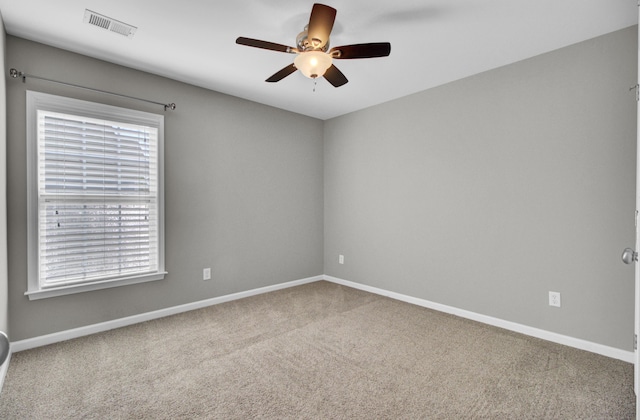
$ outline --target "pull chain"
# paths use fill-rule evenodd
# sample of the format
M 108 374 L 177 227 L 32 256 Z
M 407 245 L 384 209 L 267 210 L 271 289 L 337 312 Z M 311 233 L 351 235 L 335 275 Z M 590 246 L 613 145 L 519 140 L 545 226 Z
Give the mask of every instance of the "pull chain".
M 314 78 L 314 83 L 313 92 L 316 92 L 317 80 L 317 78 Z

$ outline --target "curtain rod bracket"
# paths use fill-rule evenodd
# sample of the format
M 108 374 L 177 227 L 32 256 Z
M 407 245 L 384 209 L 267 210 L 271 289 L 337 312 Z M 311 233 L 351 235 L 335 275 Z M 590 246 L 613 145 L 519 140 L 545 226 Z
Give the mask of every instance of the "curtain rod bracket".
M 130 96 L 101 90 L 82 86 L 54 80 L 32 75 L 28 75 L 25 73 L 14 68 L 10 68 L 9 73 L 10 77 L 15 78 L 21 77 L 23 83 L 26 83 L 26 77 L 29 76 L 29 77 L 67 86 L 83 89 L 105 94 L 126 98 L 149 103 L 163 106 L 165 111 L 170 110 L 176 110 L 176 103 L 171 103 L 167 104 Z

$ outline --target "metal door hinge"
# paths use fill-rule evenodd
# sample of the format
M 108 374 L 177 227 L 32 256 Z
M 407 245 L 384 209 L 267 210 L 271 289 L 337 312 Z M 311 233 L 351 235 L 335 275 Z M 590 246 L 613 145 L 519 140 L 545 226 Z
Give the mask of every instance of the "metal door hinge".
M 640 85 L 638 84 L 637 84 L 628 89 L 630 90 L 628 91 L 635 90 L 636 96 L 636 101 L 640 101 L 640 88 L 639 90 Z
M 634 334 L 634 350 L 635 350 L 639 349 L 637 347 L 637 341 L 638 337 L 637 334 Z

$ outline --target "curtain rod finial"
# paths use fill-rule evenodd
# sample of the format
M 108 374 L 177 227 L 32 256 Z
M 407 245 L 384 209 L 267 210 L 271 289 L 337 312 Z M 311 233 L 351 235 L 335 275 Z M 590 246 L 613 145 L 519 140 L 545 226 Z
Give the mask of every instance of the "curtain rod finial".
M 14 68 L 12 68 L 9 70 L 9 74 L 12 78 L 16 78 L 21 77 L 24 84 L 26 78 L 26 74 L 23 72 L 19 71 Z
M 176 105 L 175 103 L 172 103 L 164 105 L 165 111 L 168 109 L 174 110 L 176 109 Z

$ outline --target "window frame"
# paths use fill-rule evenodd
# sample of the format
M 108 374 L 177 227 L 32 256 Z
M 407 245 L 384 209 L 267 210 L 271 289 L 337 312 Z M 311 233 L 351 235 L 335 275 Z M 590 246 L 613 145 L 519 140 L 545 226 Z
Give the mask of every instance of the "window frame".
M 65 97 L 27 90 L 26 138 L 27 142 L 27 226 L 28 272 L 27 290 L 25 294 L 30 300 L 46 298 L 115 287 L 159 280 L 163 279 L 166 273 L 165 268 L 164 189 L 164 116 L 146 112 Z M 39 223 L 38 158 L 38 118 L 37 114 L 39 110 L 64 113 L 82 117 L 101 119 L 124 123 L 149 126 L 157 129 L 157 174 L 158 192 L 157 196 L 158 212 L 158 269 L 153 273 L 133 274 L 45 288 L 40 288 L 39 275 Z

